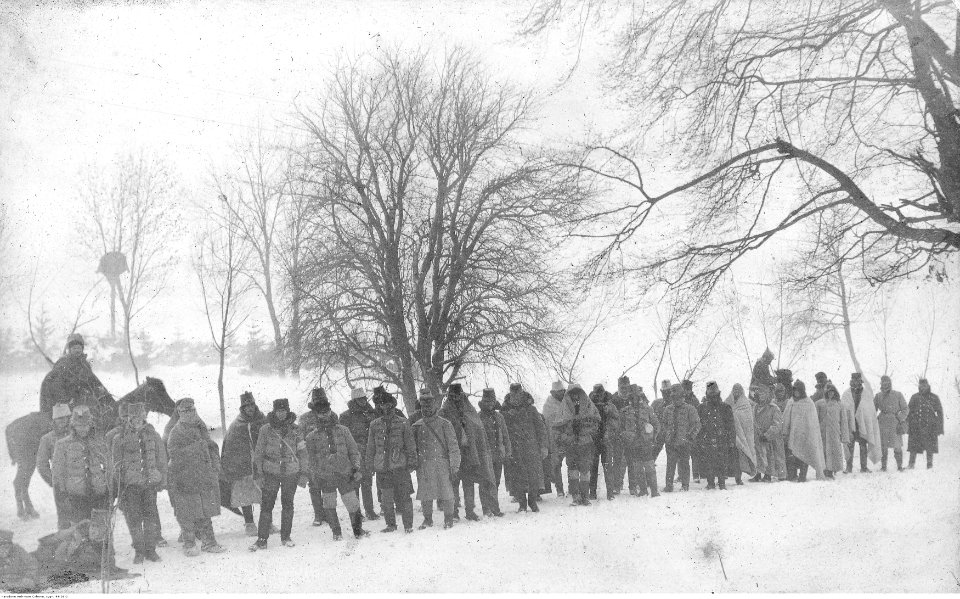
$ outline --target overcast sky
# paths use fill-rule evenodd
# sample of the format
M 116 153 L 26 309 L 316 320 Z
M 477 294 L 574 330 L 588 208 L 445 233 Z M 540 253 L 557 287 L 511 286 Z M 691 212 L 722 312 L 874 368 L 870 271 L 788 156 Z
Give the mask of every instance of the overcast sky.
M 121 153 L 144 150 L 160 155 L 176 167 L 186 192 L 184 207 L 211 190 L 205 185 L 210 168 L 227 162 L 234 146 L 252 134 L 257 124 L 269 130 L 290 121 L 291 105 L 314 100 L 338 55 L 350 56 L 384 46 L 436 50 L 458 44 L 480 51 L 494 76 L 537 91 L 544 99 L 536 130 L 549 142 L 578 138 L 592 131 L 610 131 L 618 122 L 618 110 L 630 111 L 602 88 L 597 72 L 604 40 L 588 35 L 578 70 L 564 86 L 556 87 L 572 66 L 577 51 L 563 30 L 528 40 L 516 36 L 523 2 L 235 2 L 206 0 L 166 4 L 161 2 L 79 8 L 55 2 L 39 7 L 7 2 L 0 17 L 0 108 L 0 196 L 14 222 L 15 271 L 22 276 L 38 265 L 42 300 L 52 314 L 67 320 L 95 278 L 96 263 L 81 256 L 76 223 L 82 216 L 77 203 L 78 174 L 87 166 L 104 166 Z M 148 328 L 155 339 L 203 335 L 202 314 L 190 269 L 189 226 L 169 241 L 182 253 L 174 290 L 144 316 L 139 328 Z M 589 366 L 608 382 L 649 345 L 653 323 L 626 319 L 608 329 Z M 5 325 L 23 328 L 23 285 L 14 297 L 5 299 L 0 317 Z M 957 358 L 956 305 L 950 304 L 941 324 L 948 353 Z M 766 258 L 753 256 L 740 274 L 748 284 Z M 907 290 L 903 304 L 921 312 L 916 299 L 931 296 Z M 92 335 L 106 330 L 106 319 L 91 325 Z M 614 360 L 599 357 L 600 350 L 619 354 Z M 789 238 L 770 251 L 784 254 Z M 840 358 L 833 343 L 822 350 Z

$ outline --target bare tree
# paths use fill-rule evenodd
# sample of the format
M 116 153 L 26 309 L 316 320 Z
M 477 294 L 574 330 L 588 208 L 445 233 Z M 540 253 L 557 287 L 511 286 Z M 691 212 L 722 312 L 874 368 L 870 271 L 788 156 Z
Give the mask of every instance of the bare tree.
M 169 248 L 169 236 L 175 231 L 178 220 L 176 200 L 179 190 L 172 172 L 161 159 L 141 153 L 116 158 L 108 171 L 88 170 L 80 194 L 86 214 L 82 238 L 93 256 L 100 258 L 111 256 L 112 265 L 122 264 L 111 276 L 103 269 L 104 263 L 101 258 L 101 270 L 117 289 L 122 311 L 124 336 L 127 353 L 138 385 L 139 372 L 131 345 L 131 328 L 134 320 L 164 289 L 167 274 L 174 260 Z
M 894 372 L 890 368 L 889 335 L 889 325 L 891 316 L 895 309 L 895 302 L 891 290 L 888 289 L 876 294 L 874 299 L 873 322 L 875 328 L 875 332 L 881 343 L 883 355 L 883 367 L 882 374 L 893 376 Z
M 281 258 L 285 203 L 287 199 L 288 181 L 287 172 L 289 155 L 285 148 L 264 137 L 263 129 L 258 126 L 255 137 L 237 152 L 238 166 L 231 174 L 217 178 L 217 186 L 224 192 L 220 196 L 226 210 L 233 214 L 243 241 L 251 250 L 252 260 L 246 272 L 263 299 L 272 329 L 276 355 L 275 366 L 278 372 L 283 372 L 285 367 L 284 334 L 282 322 L 282 300 L 279 291 L 282 268 Z
M 856 353 L 852 327 L 868 307 L 876 289 L 870 286 L 861 269 L 857 269 L 849 257 L 850 251 L 842 232 L 848 230 L 850 221 L 856 218 L 854 211 L 841 207 L 823 212 L 810 222 L 820 230 L 809 237 L 810 242 L 802 245 L 795 261 L 785 267 L 779 280 L 781 285 L 780 298 L 786 296 L 788 304 L 792 310 L 785 319 L 790 327 L 806 331 L 809 338 L 814 340 L 836 331 L 842 332 L 855 371 L 862 372 L 860 363 Z M 863 256 L 873 264 L 883 264 L 883 257 L 872 252 Z
M 208 216 L 206 230 L 199 234 L 196 242 L 198 252 L 194 260 L 194 269 L 200 285 L 209 332 L 219 360 L 217 387 L 219 399 L 222 431 L 226 432 L 226 413 L 224 391 L 225 356 L 247 316 L 239 303 L 250 287 L 249 279 L 243 275 L 248 257 L 247 248 L 242 245 L 240 229 L 236 213 L 226 210 L 226 214 Z M 221 200 L 220 207 L 226 206 L 226 201 Z
M 609 260 L 615 251 L 658 224 L 658 214 L 685 215 L 691 237 L 662 245 L 620 270 L 627 274 L 652 275 L 690 293 L 708 295 L 736 260 L 835 206 L 847 206 L 858 216 L 846 232 L 855 237 L 843 253 L 852 265 L 879 248 L 889 256 L 883 267 L 863 273 L 874 284 L 915 273 L 960 249 L 960 122 L 957 118 L 960 65 L 955 40 L 960 34 L 956 5 L 945 0 L 854 0 L 739 3 L 719 0 L 698 3 L 670 0 L 640 9 L 614 0 L 541 0 L 526 17 L 525 31 L 533 35 L 559 23 L 577 22 L 581 40 L 609 33 L 614 51 L 607 65 L 610 84 L 638 116 L 629 128 L 630 139 L 590 142 L 566 161 L 576 171 L 618 189 L 625 200 L 591 216 L 592 234 L 605 240 L 590 262 L 595 271 L 618 266 Z M 652 170 L 701 173 L 678 184 L 656 185 L 648 175 Z M 669 153 L 661 151 L 665 136 L 676 142 Z
M 301 124 L 309 131 L 309 143 L 302 149 L 305 181 L 312 187 L 311 204 L 316 235 L 312 236 L 304 279 L 304 300 L 313 316 L 310 337 L 347 346 L 346 358 L 364 363 L 402 390 L 408 409 L 413 407 L 418 380 L 436 393 L 464 369 L 480 363 L 503 364 L 548 345 L 558 332 L 551 315 L 571 297 L 560 274 L 548 263 L 547 252 L 555 249 L 564 224 L 578 212 L 584 193 L 533 148 L 524 147 L 519 140 L 534 110 L 529 95 L 516 91 L 511 85 L 493 81 L 469 54 L 457 48 L 447 53 L 436 70 L 427 56 L 394 51 L 342 65 L 335 70 L 324 107 L 300 109 Z

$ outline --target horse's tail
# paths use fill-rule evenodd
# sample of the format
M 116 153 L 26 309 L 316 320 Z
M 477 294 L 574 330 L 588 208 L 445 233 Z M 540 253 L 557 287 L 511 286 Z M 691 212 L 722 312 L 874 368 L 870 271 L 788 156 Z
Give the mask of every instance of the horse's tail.
M 13 440 L 11 437 L 11 429 L 17 421 L 16 419 L 15 421 L 10 423 L 5 429 L 5 437 L 8 453 L 11 459 L 11 464 L 16 466 L 18 459 L 15 450 L 15 445 Z

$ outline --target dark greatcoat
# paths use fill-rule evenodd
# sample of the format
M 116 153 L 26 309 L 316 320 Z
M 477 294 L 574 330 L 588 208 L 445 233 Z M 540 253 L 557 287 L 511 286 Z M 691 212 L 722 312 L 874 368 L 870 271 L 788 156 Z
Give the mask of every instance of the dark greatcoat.
M 267 423 L 266 416 L 258 409 L 253 418 L 249 419 L 241 412 L 229 427 L 223 442 L 221 464 L 222 468 L 221 477 L 224 481 L 233 482 L 253 474 L 253 452 L 256 446 L 261 428 Z
M 458 441 L 461 455 L 460 473 L 463 478 L 477 482 L 485 481 L 494 482 L 492 454 L 487 445 L 486 435 L 477 410 L 470 402 L 465 393 L 458 396 L 447 395 L 439 412 L 439 416 L 447 420 L 452 425 Z
M 533 405 L 533 399 L 527 391 L 508 393 L 504 399 L 501 412 L 507 428 L 512 449 L 512 457 L 504 463 L 509 470 L 510 494 L 517 495 L 524 493 L 536 493 L 540 491 L 544 479 L 543 468 L 543 460 L 547 453 L 548 442 L 544 422 L 540 414 Z
M 944 416 L 941 402 L 938 396 L 932 393 L 916 393 L 911 398 L 909 404 L 908 427 L 908 451 L 914 453 L 926 452 L 933 453 L 938 453 L 938 436 L 944 433 Z

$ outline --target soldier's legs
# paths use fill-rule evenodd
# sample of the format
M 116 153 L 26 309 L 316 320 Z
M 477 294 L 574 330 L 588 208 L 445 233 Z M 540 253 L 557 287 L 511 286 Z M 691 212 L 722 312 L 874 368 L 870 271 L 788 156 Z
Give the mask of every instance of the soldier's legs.
M 378 473 L 378 486 L 381 503 L 381 510 L 387 527 L 396 527 L 396 500 L 393 487 L 384 487 L 380 482 L 380 473 Z
M 649 491 L 651 497 L 655 497 L 660 496 L 657 487 L 655 460 L 640 461 L 642 469 L 643 479 L 641 482 L 641 488 L 648 487 Z M 646 493 L 641 493 L 642 495 Z
M 867 471 L 868 469 L 867 461 L 868 457 L 868 442 L 864 439 L 861 438 L 857 440 L 860 447 L 860 451 L 859 455 L 861 471 Z
M 475 479 L 471 476 L 466 477 L 462 477 L 463 495 L 463 503 L 465 515 L 471 517 L 476 516 L 475 509 L 475 503 L 476 499 L 475 494 Z
M 926 463 L 927 469 L 932 469 L 933 465 L 933 454 L 931 451 L 927 450 L 926 455 Z
M 666 453 L 667 457 L 665 477 L 665 489 L 672 492 L 674 484 L 674 479 L 678 464 L 678 451 L 670 446 L 666 446 Z
M 280 532 L 281 540 L 286 540 L 290 539 L 294 514 L 294 499 L 297 488 L 297 475 L 285 478 L 281 482 L 281 489 L 280 493 L 281 505 L 281 523 Z
M 317 482 L 311 477 L 308 487 L 311 501 L 314 512 L 314 521 L 316 525 L 324 521 L 325 511 L 323 504 L 322 495 L 319 483 Z
M 599 467 L 603 452 L 603 448 L 602 443 L 599 443 L 594 446 L 594 451 L 589 470 L 587 471 L 589 478 L 589 492 L 590 498 L 596 498 L 597 484 L 599 471 Z
M 146 552 L 154 551 L 161 537 L 160 526 L 160 520 L 157 502 L 157 491 L 153 488 L 145 488 L 142 493 L 144 544 Z
M 903 469 L 903 453 L 901 449 L 894 449 L 894 457 L 897 465 L 898 471 Z
M 379 517 L 374 508 L 372 489 L 372 475 L 365 475 L 361 480 L 360 486 L 364 510 L 365 514 L 368 519 L 378 519 Z
M 556 487 L 558 496 L 562 496 L 564 493 L 564 488 L 562 474 L 562 469 L 563 455 L 558 455 L 552 458 L 553 463 L 552 468 L 552 480 Z
M 241 512 L 244 518 L 245 523 L 250 524 L 254 524 L 253 510 L 251 505 L 241 506 Z
M 689 489 L 690 479 L 690 450 L 685 448 L 678 448 L 678 465 L 682 488 L 685 490 Z
M 129 485 L 123 489 L 120 499 L 120 507 L 123 512 L 124 516 L 131 538 L 134 549 L 137 554 L 141 554 L 145 552 L 143 494 L 143 488 L 138 486 Z
M 70 527 L 70 510 L 69 501 L 64 493 L 54 489 L 54 496 L 59 530 L 63 530 Z
M 603 447 L 603 470 L 605 482 L 605 486 L 608 496 L 613 494 L 620 489 L 617 486 L 619 471 L 618 473 L 619 466 L 617 462 L 616 449 L 615 445 Z
M 281 486 L 280 481 L 277 477 L 267 474 L 264 478 L 261 496 L 261 504 L 258 527 L 258 539 L 263 540 L 268 540 L 273 523 L 272 518 L 277 497 Z
M 421 500 L 421 512 L 423 516 L 424 521 L 420 528 L 424 528 L 428 526 L 432 526 L 433 522 L 433 500 Z
M 622 491 L 627 467 L 626 452 L 623 442 L 617 441 L 614 446 L 614 457 L 615 473 L 616 477 L 614 487 L 614 491 L 618 493 Z

